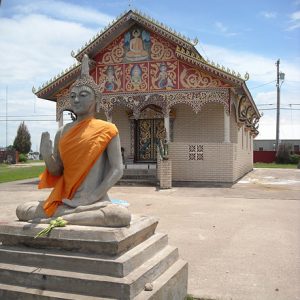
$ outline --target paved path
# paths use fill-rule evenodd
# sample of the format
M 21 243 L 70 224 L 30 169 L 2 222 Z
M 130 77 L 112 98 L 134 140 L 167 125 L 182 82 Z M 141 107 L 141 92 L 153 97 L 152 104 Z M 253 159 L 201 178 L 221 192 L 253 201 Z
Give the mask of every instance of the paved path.
M 300 299 L 300 170 L 268 169 L 256 169 L 230 188 L 174 188 L 170 190 L 157 190 L 152 187 L 132 187 L 116 186 L 111 191 L 112 198 L 126 200 L 130 203 L 130 208 L 133 213 L 160 216 L 158 231 L 169 233 L 169 243 L 178 247 L 182 258 L 189 262 L 189 293 L 197 296 L 215 299 L 250 300 L 271 300 L 275 299 L 287 300 Z M 35 186 L 36 180 L 28 180 L 11 183 L 0 184 L 0 195 L 1 203 L 0 222 L 16 219 L 14 211 L 17 204 L 25 201 L 44 199 L 48 194 L 50 190 L 37 190 Z

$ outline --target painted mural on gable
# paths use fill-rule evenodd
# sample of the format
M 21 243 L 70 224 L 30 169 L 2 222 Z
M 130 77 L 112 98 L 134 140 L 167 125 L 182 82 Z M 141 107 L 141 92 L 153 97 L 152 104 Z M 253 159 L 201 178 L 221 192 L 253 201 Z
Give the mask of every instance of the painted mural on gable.
M 229 87 L 224 82 L 200 71 L 178 60 L 175 54 L 175 46 L 170 43 L 159 36 L 138 26 L 134 26 L 115 40 L 103 51 L 95 58 L 97 65 L 95 78 L 103 93 L 134 92 L 145 92 L 171 90 L 200 88 L 205 87 Z

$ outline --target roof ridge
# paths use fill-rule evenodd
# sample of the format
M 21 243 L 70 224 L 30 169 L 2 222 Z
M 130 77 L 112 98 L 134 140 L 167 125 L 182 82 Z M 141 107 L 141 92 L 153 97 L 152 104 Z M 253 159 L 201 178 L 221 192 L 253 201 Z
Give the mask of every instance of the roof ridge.
M 244 78 L 242 78 L 240 73 L 233 70 L 230 70 L 229 68 L 214 62 L 212 59 L 211 61 L 208 59 L 206 60 L 197 53 L 193 52 L 190 50 L 186 49 L 183 47 L 177 46 L 176 49 L 176 54 L 184 55 L 199 62 L 204 63 L 212 67 L 228 74 L 229 75 L 241 80 L 246 81 L 249 79 L 249 73 L 247 72 L 245 73 Z
M 36 89 L 33 85 L 32 90 L 33 93 L 37 93 L 51 85 L 54 82 L 58 80 L 62 77 L 66 75 L 68 73 L 74 70 L 80 66 L 81 64 L 81 62 L 77 61 L 76 62 L 67 68 L 51 78 L 47 81 L 41 85 Z

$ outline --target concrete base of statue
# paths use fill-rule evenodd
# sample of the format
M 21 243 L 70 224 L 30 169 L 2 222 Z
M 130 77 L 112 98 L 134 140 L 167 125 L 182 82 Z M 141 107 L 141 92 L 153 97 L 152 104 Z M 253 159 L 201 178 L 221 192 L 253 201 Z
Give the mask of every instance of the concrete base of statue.
M 153 217 L 133 216 L 131 225 L 126 228 L 110 228 L 68 225 L 62 228 L 54 228 L 48 237 L 34 239 L 35 235 L 47 226 L 43 224 L 38 225 L 21 222 L 15 222 L 0 225 L 0 239 L 3 243 L 0 247 L 0 299 L 52 299 L 76 299 L 80 300 L 95 299 L 134 299 L 138 300 L 153 299 L 184 299 L 187 293 L 187 280 L 188 272 L 187 263 L 179 258 L 177 248 L 168 245 L 167 234 L 154 233 L 159 220 Z

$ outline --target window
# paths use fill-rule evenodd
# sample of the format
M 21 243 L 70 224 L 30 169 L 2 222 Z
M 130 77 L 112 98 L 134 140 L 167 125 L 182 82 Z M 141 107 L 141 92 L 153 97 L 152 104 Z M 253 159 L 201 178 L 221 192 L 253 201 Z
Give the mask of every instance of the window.
M 263 151 L 263 147 L 259 147 L 259 151 Z
M 294 145 L 294 153 L 296 153 L 300 152 L 299 145 Z
M 189 160 L 204 160 L 204 146 L 202 145 L 189 145 Z

